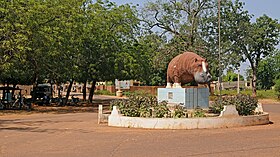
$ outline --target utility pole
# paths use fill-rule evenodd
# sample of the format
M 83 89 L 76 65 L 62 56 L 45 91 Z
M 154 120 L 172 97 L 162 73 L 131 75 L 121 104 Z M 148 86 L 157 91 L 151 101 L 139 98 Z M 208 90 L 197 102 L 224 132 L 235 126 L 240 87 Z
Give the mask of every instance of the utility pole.
M 218 80 L 219 84 L 218 82 L 219 86 L 219 94 L 221 97 L 222 84 L 221 86 L 222 82 L 221 75 L 222 74 L 221 67 L 221 52 L 220 45 L 221 47 L 220 42 L 220 0 L 218 0 L 218 52 L 219 56 L 218 57 L 219 63 L 218 67 L 219 65 L 219 76 Z
M 240 67 L 238 67 L 238 74 L 237 87 L 237 94 L 241 93 L 240 92 Z

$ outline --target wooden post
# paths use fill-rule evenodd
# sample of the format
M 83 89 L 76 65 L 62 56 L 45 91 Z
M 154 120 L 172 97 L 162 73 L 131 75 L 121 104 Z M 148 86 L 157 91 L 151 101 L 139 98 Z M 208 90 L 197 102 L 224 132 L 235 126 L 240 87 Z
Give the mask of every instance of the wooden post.
M 101 119 L 103 116 L 103 105 L 99 105 L 98 112 L 98 124 L 100 124 L 101 120 Z

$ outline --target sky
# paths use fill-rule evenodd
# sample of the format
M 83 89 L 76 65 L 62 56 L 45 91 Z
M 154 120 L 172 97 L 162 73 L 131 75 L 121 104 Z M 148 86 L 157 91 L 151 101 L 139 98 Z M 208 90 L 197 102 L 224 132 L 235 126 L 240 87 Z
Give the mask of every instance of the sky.
M 280 21 L 280 10 L 279 8 L 280 4 L 280 0 L 240 0 L 240 1 L 245 3 L 245 4 L 244 8 L 249 11 L 250 14 L 254 14 L 253 20 L 258 17 L 264 14 L 265 14 L 272 18 L 277 19 Z M 131 3 L 135 5 L 138 4 L 141 6 L 143 6 L 146 2 L 151 1 L 156 1 L 154 0 L 110 0 L 112 1 L 119 5 L 129 3 Z
M 278 19 L 279 22 L 280 20 L 280 7 L 279 9 L 280 4 L 280 0 L 240 0 L 240 1 L 245 3 L 244 8 L 246 10 L 248 10 L 249 14 L 253 14 L 252 22 L 255 22 L 256 18 L 257 18 L 265 14 L 274 19 Z M 117 5 L 126 4 L 126 3 L 130 3 L 135 4 L 133 5 L 139 4 L 140 7 L 144 5 L 147 1 L 156 1 L 154 0 L 112 0 L 110 1 L 116 2 Z M 241 75 L 245 76 L 246 69 L 248 69 L 250 65 L 248 64 L 250 63 L 246 62 L 242 64 L 241 65 L 240 71 Z M 280 48 L 280 45 L 278 45 L 278 48 Z

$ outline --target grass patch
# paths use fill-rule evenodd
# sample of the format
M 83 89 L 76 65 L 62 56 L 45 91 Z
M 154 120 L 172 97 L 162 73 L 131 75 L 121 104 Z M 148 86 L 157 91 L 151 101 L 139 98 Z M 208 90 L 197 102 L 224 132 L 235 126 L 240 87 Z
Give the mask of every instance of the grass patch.
M 275 90 L 257 90 L 257 98 L 262 99 L 277 99 L 277 92 L 276 94 Z M 221 93 L 223 95 L 233 95 L 231 96 L 237 95 L 237 91 L 235 90 L 222 90 Z M 240 94 L 248 95 L 252 95 L 252 90 L 244 90 L 240 91 Z M 215 99 L 216 96 L 211 96 L 210 99 L 211 100 Z M 219 95 L 219 91 L 215 91 L 215 95 Z
M 257 98 L 260 99 L 278 99 L 278 96 L 275 90 L 257 90 Z M 143 90 L 140 90 L 132 92 L 128 91 L 123 91 L 123 93 L 125 96 L 129 96 L 133 94 L 136 95 L 153 95 L 148 92 Z M 97 95 L 108 95 L 112 96 L 116 94 L 114 93 L 112 93 L 107 90 L 99 90 L 94 93 Z M 224 95 L 229 95 L 233 96 L 237 95 L 237 91 L 235 90 L 222 90 L 221 94 Z M 248 95 L 252 95 L 252 90 L 248 90 L 250 89 L 246 90 L 242 90 L 241 89 L 240 94 Z M 208 98 L 212 101 L 216 99 L 219 94 L 219 91 L 216 90 L 213 95 Z
M 139 95 L 146 96 L 144 95 L 148 96 L 152 96 L 153 95 L 148 92 L 143 90 L 137 90 L 132 92 L 130 91 L 126 91 L 122 93 L 126 96 L 135 95 Z M 155 94 L 154 96 L 156 96 Z
M 105 90 L 98 90 L 93 94 L 100 95 L 108 95 L 113 96 L 116 94 L 114 93 L 109 92 L 111 91 Z

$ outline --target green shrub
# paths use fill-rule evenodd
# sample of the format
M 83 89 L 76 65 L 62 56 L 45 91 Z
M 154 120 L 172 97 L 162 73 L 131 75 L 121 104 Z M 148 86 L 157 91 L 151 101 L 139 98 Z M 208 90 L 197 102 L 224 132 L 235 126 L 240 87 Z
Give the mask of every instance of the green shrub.
M 167 117 L 170 112 L 170 111 L 167 106 L 167 102 L 165 101 L 164 101 L 160 103 L 159 104 L 154 106 L 154 110 L 155 116 L 156 117 L 158 118 Z
M 185 115 L 186 111 L 186 109 L 181 105 L 176 105 L 174 109 L 174 113 L 173 117 L 176 118 L 186 117 L 186 113 Z
M 195 109 L 194 112 L 193 116 L 196 117 L 206 117 L 205 111 L 202 109 L 198 107 L 198 108 Z
M 253 115 L 258 102 L 256 98 L 252 97 L 249 95 L 244 95 L 240 94 L 235 96 L 230 96 L 222 97 L 221 99 L 217 99 L 217 100 L 213 102 L 212 106 L 210 107 L 210 111 L 214 113 L 219 113 L 223 110 L 223 106 L 226 105 L 235 105 L 237 110 L 240 116 L 241 115 L 245 115 L 243 116 L 249 115 Z
M 126 116 L 135 117 L 140 117 L 138 116 L 145 117 L 151 117 L 152 115 L 150 108 L 157 106 L 157 100 L 155 96 L 145 96 L 133 94 L 130 94 L 128 98 L 128 99 L 119 100 L 115 100 L 110 102 L 110 107 L 112 110 L 112 106 L 118 106 L 120 112 Z
M 275 79 L 275 84 L 274 89 L 279 100 L 280 96 L 280 79 L 276 80 Z
M 143 95 L 131 94 L 128 98 L 128 99 L 119 100 L 115 100 L 110 102 L 110 108 L 111 110 L 113 106 L 118 106 L 119 109 L 122 114 L 126 116 L 135 117 L 155 117 L 159 118 L 166 117 L 171 117 L 171 111 L 169 109 L 166 101 L 164 101 L 160 103 L 157 102 L 157 98 L 155 96 L 149 95 Z M 172 115 L 174 118 L 178 118 L 183 117 L 184 113 L 184 109 L 183 107 L 179 105 L 175 107 L 175 113 L 176 114 Z

